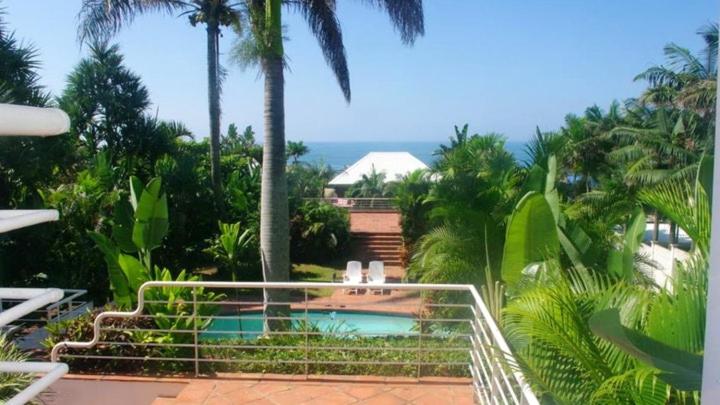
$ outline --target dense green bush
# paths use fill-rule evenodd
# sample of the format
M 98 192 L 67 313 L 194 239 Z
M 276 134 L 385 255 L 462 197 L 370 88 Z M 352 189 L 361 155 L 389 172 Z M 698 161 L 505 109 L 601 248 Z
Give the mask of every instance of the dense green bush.
M 24 389 L 34 380 L 35 376 L 31 374 L 5 373 L 0 373 L 0 403 L 5 403 L 5 401 L 11 398 Z M 4 334 L 0 334 L 0 361 L 5 362 L 23 362 L 28 360 L 29 356 L 18 349 Z
M 309 350 L 306 358 L 312 363 L 307 371 L 312 374 L 372 375 L 389 376 L 417 376 L 418 371 L 417 362 L 434 363 L 459 362 L 463 365 L 428 364 L 421 367 L 420 374 L 426 376 L 449 376 L 468 377 L 469 354 L 467 350 L 469 343 L 466 338 L 458 337 L 441 338 L 423 337 L 422 347 L 427 350 L 420 353 L 413 349 L 418 347 L 418 337 L 389 336 L 381 337 L 371 337 L 348 335 L 335 335 L 327 330 L 325 335 L 310 335 L 307 340 Z M 101 341 L 121 342 L 120 346 L 100 344 L 89 350 L 72 350 L 67 354 L 99 356 L 123 356 L 140 358 L 135 360 L 84 359 L 69 357 L 63 359 L 76 372 L 87 372 L 147 374 L 181 372 L 189 373 L 194 371 L 193 361 L 172 361 L 176 357 L 190 359 L 194 357 L 194 349 L 190 347 L 159 347 L 153 343 L 171 343 L 171 340 L 159 333 L 133 331 L 133 329 L 152 329 L 156 326 L 146 318 L 110 320 L 107 327 L 130 330 L 104 332 Z M 307 339 L 301 334 L 296 336 L 282 335 L 252 339 L 203 339 L 199 353 L 201 373 L 234 372 L 305 374 L 305 365 L 298 362 L 306 360 L 305 344 Z M 44 345 L 49 349 L 56 343 L 64 340 L 87 341 L 93 339 L 92 321 L 98 312 L 73 320 L 59 323 L 49 328 L 50 335 Z M 340 361 L 347 362 L 362 362 L 362 364 L 327 364 Z M 296 322 L 294 329 L 302 332 L 304 326 Z M 365 362 L 389 362 L 401 364 L 366 364 Z M 168 360 L 146 360 L 147 357 L 164 358 Z M 318 332 L 318 328 L 311 324 L 309 331 Z M 246 346 L 241 348 L 218 347 L 225 346 Z M 349 347 L 345 349 L 330 349 L 344 346 Z
M 291 237 L 291 258 L 295 261 L 302 261 L 324 259 L 332 259 L 342 252 L 346 247 L 350 237 L 350 231 L 349 216 L 346 210 L 324 202 L 312 201 L 304 201 L 291 219 L 290 233 Z

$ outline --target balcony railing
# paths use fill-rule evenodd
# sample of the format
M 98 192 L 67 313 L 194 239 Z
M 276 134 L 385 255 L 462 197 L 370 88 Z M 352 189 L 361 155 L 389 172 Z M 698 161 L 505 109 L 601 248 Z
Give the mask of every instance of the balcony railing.
M 136 309 L 128 312 L 102 312 L 94 319 L 92 340 L 85 342 L 60 342 L 52 349 L 51 358 L 92 367 L 93 361 L 101 368 L 115 370 L 136 370 L 146 367 L 157 372 L 185 372 L 198 375 L 226 372 L 273 372 L 293 374 L 373 374 L 415 377 L 444 376 L 467 377 L 472 383 L 476 398 L 480 403 L 537 404 L 537 399 L 524 380 L 500 331 L 475 288 L 470 285 L 388 284 L 370 287 L 366 284 L 262 282 L 147 282 L 140 287 Z M 339 291 L 358 290 L 362 295 L 343 294 Z M 141 341 L 126 338 L 134 335 L 142 336 Z
M 33 311 L 17 319 L 16 321 L 29 324 L 40 324 L 51 323 L 74 318 L 84 313 L 93 306 L 92 301 L 87 301 L 84 296 L 88 292 L 82 289 L 63 289 L 64 296 L 61 300 Z M 16 299 L 0 298 L 0 313 L 5 311 L 23 302 L 25 300 Z
M 344 198 L 342 197 L 338 198 L 334 197 L 332 198 L 305 198 L 306 201 L 319 201 L 331 204 L 337 207 L 346 208 L 350 210 L 363 211 L 367 210 L 388 211 L 396 210 L 394 202 L 392 198 L 350 198 L 352 197 Z
M 24 362 L 0 362 L 0 373 L 21 374 L 43 374 L 39 378 L 4 403 L 11 405 L 21 405 L 31 401 L 37 395 L 63 376 L 68 370 L 68 366 L 62 363 Z M 46 289 L 32 288 L 0 288 L 0 300 L 18 300 L 23 301 L 0 313 L 0 327 L 4 327 L 34 311 L 45 306 L 59 301 L 63 296 L 62 290 L 51 288 Z

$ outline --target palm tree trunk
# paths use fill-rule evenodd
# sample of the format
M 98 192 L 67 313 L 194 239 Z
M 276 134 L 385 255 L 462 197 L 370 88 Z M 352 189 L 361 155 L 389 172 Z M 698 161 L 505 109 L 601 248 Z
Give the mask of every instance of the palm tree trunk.
M 266 0 L 266 27 L 271 30 L 270 36 L 275 39 L 272 51 L 263 56 L 262 65 L 265 78 L 265 100 L 264 123 L 265 127 L 263 153 L 261 196 L 260 243 L 264 281 L 288 281 L 290 264 L 289 259 L 289 220 L 286 172 L 284 102 L 284 82 L 282 48 L 282 35 L 280 19 L 280 0 Z M 287 302 L 286 291 L 267 289 L 265 293 L 265 330 L 285 329 L 288 322 L 267 320 L 270 316 L 282 316 L 289 313 L 289 307 L 284 305 L 273 305 L 274 302 Z
M 219 28 L 218 21 L 210 19 L 207 23 L 207 55 L 208 77 L 208 99 L 210 123 L 210 137 L 211 179 L 216 205 L 221 208 L 222 179 L 220 165 L 220 107 L 219 58 Z

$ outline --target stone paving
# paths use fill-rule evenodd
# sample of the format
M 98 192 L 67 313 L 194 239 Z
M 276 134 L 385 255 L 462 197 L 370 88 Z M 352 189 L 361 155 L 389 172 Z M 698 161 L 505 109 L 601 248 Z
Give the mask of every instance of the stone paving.
M 351 232 L 358 233 L 358 232 L 381 233 L 401 233 L 400 220 L 400 214 L 397 212 L 350 212 L 350 216 Z
M 473 404 L 473 396 L 470 383 L 452 382 L 448 381 L 427 383 L 409 382 L 390 382 L 380 378 L 375 378 L 376 382 L 372 382 L 374 377 L 347 377 L 339 376 L 334 380 L 324 381 L 278 380 L 193 380 L 174 398 L 158 398 L 151 405 L 188 405 L 193 404 L 208 405 L 255 404 L 281 405 L 322 404 L 332 405 L 353 404 L 380 404 L 384 405 L 425 404 L 439 405 L 444 404 Z

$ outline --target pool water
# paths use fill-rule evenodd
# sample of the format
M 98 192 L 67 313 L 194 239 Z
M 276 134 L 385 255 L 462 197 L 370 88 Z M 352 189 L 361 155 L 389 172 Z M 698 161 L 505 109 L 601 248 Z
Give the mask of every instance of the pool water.
M 415 323 L 414 318 L 410 316 L 364 312 L 344 311 L 308 311 L 308 322 L 324 332 L 337 332 L 341 333 L 356 332 L 365 336 L 374 336 L 412 333 Z M 214 318 L 208 327 L 200 336 L 204 339 L 221 339 L 242 338 L 246 339 L 261 336 L 263 331 L 262 312 L 249 312 L 234 316 L 218 316 Z M 305 319 L 305 311 L 292 311 L 291 316 L 295 325 Z

